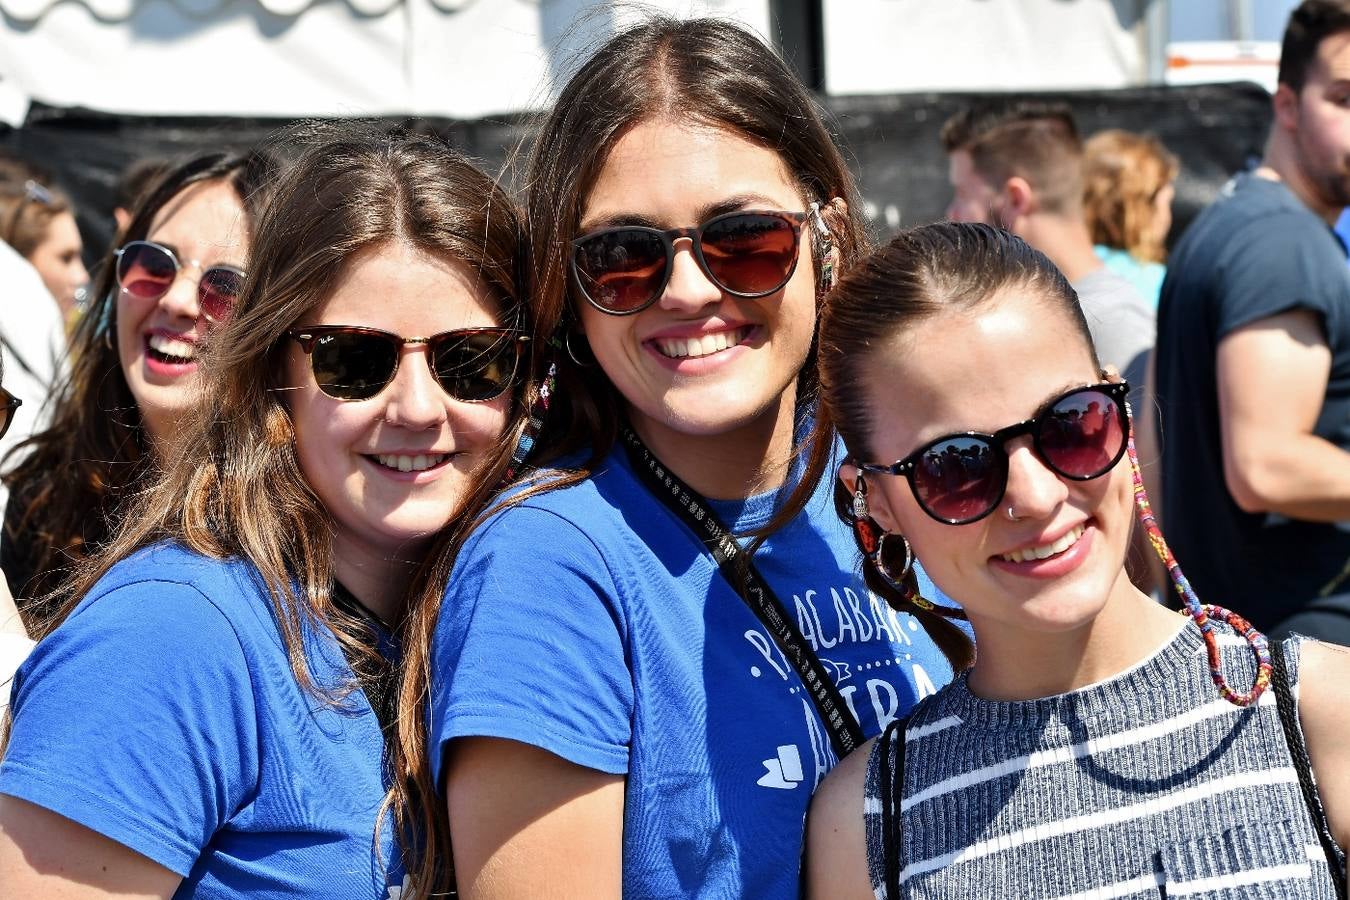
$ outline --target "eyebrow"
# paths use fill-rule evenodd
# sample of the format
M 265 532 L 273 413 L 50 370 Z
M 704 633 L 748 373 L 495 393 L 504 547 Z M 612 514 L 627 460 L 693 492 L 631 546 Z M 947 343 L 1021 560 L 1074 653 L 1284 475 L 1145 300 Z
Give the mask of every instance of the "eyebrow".
M 730 212 L 755 209 L 778 210 L 781 204 L 765 195 L 753 192 L 747 192 L 722 199 L 698 208 L 695 222 L 689 224 L 697 225 L 719 215 Z M 624 227 L 643 227 L 665 230 L 671 226 L 667 223 L 639 213 L 623 211 L 593 219 L 583 220 L 578 229 L 578 234 L 609 228 Z

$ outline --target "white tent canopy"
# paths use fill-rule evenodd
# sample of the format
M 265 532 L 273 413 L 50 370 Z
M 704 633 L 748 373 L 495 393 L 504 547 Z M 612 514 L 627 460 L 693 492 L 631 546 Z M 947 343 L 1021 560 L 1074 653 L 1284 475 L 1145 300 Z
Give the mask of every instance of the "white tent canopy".
M 556 75 L 573 56 L 637 15 L 636 11 L 579 0 L 61 0 L 0 0 L 6 26 L 0 32 L 0 121 L 20 122 L 30 100 L 126 113 L 180 115 L 323 116 L 404 113 L 470 118 L 546 104 Z M 668 0 L 647 8 L 730 16 L 768 34 L 768 0 Z
M 651 0 L 642 4 L 600 0 L 0 0 L 0 121 L 20 122 L 31 100 L 124 113 L 179 115 L 323 116 L 402 113 L 471 118 L 545 105 L 575 55 L 654 8 L 678 14 L 709 14 L 733 17 L 771 38 L 774 4 L 767 0 Z M 1152 0 L 822 0 L 825 88 L 835 94 L 938 90 L 1116 87 L 1145 81 L 1144 14 Z

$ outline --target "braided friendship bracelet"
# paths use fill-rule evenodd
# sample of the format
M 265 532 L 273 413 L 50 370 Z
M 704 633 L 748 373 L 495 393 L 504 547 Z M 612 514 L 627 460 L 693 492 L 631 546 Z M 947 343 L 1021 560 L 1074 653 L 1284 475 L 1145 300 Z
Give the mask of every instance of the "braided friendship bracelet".
M 1185 607 L 1186 612 L 1200 629 L 1204 640 L 1212 679 L 1222 696 L 1232 704 L 1243 707 L 1256 703 L 1271 681 L 1272 665 L 1268 639 L 1239 614 L 1220 606 L 1201 604 L 1165 541 L 1152 510 L 1144 487 L 1132 432 L 1127 445 L 1132 472 L 1134 497 L 1140 520 L 1155 551 L 1164 564 Z M 1221 659 L 1213 624 L 1214 619 L 1225 621 L 1240 635 L 1245 638 L 1256 656 L 1258 668 L 1252 689 L 1245 693 L 1236 692 L 1229 685 L 1221 669 Z
M 521 470 L 525 461 L 535 444 L 547 413 L 556 384 L 557 365 L 556 361 L 551 361 L 545 377 L 539 387 L 537 395 L 531 406 L 529 417 L 515 448 L 508 468 L 503 478 L 503 485 L 512 481 Z

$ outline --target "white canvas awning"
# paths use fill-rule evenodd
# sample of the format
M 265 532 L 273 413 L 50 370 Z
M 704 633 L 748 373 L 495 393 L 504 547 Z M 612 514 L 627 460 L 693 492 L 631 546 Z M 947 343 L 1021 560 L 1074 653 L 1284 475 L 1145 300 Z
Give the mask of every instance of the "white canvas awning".
M 18 123 L 32 98 L 57 106 L 80 106 L 113 112 L 174 115 L 325 116 L 402 113 L 471 118 L 547 104 L 556 79 L 578 50 L 602 40 L 642 10 L 591 0 L 0 0 L 5 25 L 0 31 L 0 120 Z M 729 16 L 769 34 L 768 0 L 661 0 L 644 4 L 647 9 Z

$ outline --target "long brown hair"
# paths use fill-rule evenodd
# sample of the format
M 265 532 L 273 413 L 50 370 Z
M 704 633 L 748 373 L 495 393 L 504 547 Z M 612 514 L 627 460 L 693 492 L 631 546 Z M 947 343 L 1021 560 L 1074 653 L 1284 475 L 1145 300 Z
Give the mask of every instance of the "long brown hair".
M 583 479 L 614 444 L 622 414 L 621 399 L 599 366 L 579 364 L 545 339 L 560 336 L 576 318 L 568 272 L 568 247 L 579 226 L 584 203 L 614 144 L 633 126 L 656 117 L 674 118 L 725 129 L 777 152 L 796 181 L 805 203 L 845 199 L 847 208 L 829 207 L 824 214 L 843 265 L 855 258 L 866 243 L 856 183 L 823 122 L 818 105 L 776 54 L 748 30 L 723 20 L 657 17 L 625 30 L 604 44 L 575 72 L 535 131 L 524 177 L 531 239 L 528 272 L 534 335 L 531 393 L 538 389 L 538 375 L 556 362 L 558 385 L 531 464 L 543 466 L 567 455 L 589 452 L 589 462 L 549 476 L 478 515 L 461 517 L 424 570 L 422 583 L 428 595 L 409 624 L 399 698 L 399 778 L 407 790 L 400 807 L 420 818 L 424 848 L 405 860 L 414 885 L 410 900 L 444 892 L 453 886 L 450 828 L 443 800 L 428 773 L 426 716 L 431 672 L 430 648 L 436 613 L 455 556 L 464 539 L 485 516 L 536 493 L 561 488 Z M 798 383 L 799 404 L 813 403 L 815 392 L 814 347 Z M 519 420 L 507 431 L 518 434 Z
M 50 425 L 18 445 L 5 457 L 3 481 L 11 493 L 6 514 L 4 540 L 27 550 L 28 573 L 7 573 L 25 581 L 11 584 L 15 594 L 36 600 L 25 605 L 25 621 L 31 633 L 44 634 L 57 624 L 55 592 L 72 571 L 105 544 L 117 527 L 119 506 L 151 481 L 156 466 L 137 403 L 126 381 L 119 358 L 116 337 L 117 288 L 114 255 L 110 252 L 103 262 L 93 290 L 92 302 L 71 337 L 71 372 L 54 394 Z M 216 153 L 193 158 L 167 173 L 140 202 L 124 240 L 145 239 L 158 212 L 190 186 L 218 181 L 230 184 L 245 209 L 245 226 L 252 235 L 276 167 L 264 154 L 227 155 Z
M 438 139 L 345 124 L 340 130 L 314 126 L 287 139 L 303 148 L 261 219 L 252 247 L 247 280 L 234 317 L 207 347 L 207 402 L 194 415 L 181 456 L 167 461 L 164 476 L 128 516 L 106 553 L 83 568 L 66 603 L 72 604 L 119 559 L 152 542 L 172 538 L 209 557 L 243 557 L 256 566 L 270 596 L 297 682 L 326 700 L 338 701 L 350 687 L 313 684 L 301 638 L 311 624 L 332 629 L 357 674 L 384 677 L 389 666 L 374 649 L 369 624 L 338 609 L 332 598 L 332 520 L 302 475 L 294 445 L 294 430 L 281 388 L 287 332 L 331 295 L 354 255 L 395 240 L 464 265 L 477 274 L 495 302 L 501 324 L 522 329 L 528 326 L 519 270 L 524 225 L 511 199 L 486 175 Z M 409 740 L 401 731 L 387 751 L 391 788 L 384 808 L 392 808 L 399 842 L 405 853 L 430 873 L 440 860 L 418 852 L 437 831 L 436 809 L 426 809 L 426 748 Z M 410 603 L 395 626 L 401 644 L 412 650 L 429 640 L 442 587 L 446 536 L 409 587 Z M 512 419 L 457 512 L 462 519 L 486 505 L 508 464 L 525 415 L 518 401 Z M 425 708 L 409 701 L 400 690 L 400 716 L 423 721 Z M 425 665 L 426 649 L 408 654 L 415 671 Z M 405 780 L 408 772 L 424 773 L 416 791 Z M 418 885 L 435 883 L 435 876 L 418 873 Z
M 940 312 L 976 308 L 1009 287 L 1034 292 L 1069 316 L 1095 363 L 1096 357 L 1088 327 L 1074 290 L 1048 258 L 1011 233 L 984 224 L 940 223 L 907 230 L 857 263 L 828 296 L 821 317 L 819 336 L 821 403 L 815 427 L 820 434 L 841 436 L 851 459 L 876 461 L 871 441 L 876 425 L 865 389 L 864 368 L 876 348 L 889 345 L 894 336 Z M 916 616 L 957 671 L 969 667 L 974 650 L 967 635 L 947 619 L 915 606 L 885 581 L 864 554 L 863 572 L 869 588 L 895 607 Z M 849 521 L 850 497 L 841 483 L 836 483 L 836 506 L 845 521 Z M 909 589 L 916 589 L 911 572 Z M 806 501 L 794 495 L 793 503 Z

